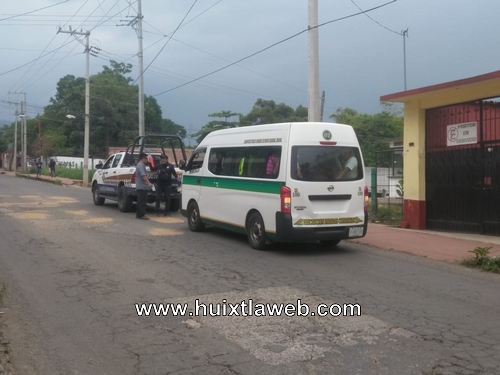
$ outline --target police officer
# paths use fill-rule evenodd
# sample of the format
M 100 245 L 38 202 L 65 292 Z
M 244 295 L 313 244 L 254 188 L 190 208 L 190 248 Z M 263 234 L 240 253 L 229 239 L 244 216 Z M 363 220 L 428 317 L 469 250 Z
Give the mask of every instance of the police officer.
M 178 176 L 174 166 L 168 162 L 168 155 L 162 155 L 160 165 L 156 169 L 158 172 L 157 180 L 156 205 L 156 212 L 157 216 L 160 216 L 160 205 L 163 195 L 165 198 L 165 209 L 164 216 L 170 216 L 169 211 L 170 201 L 171 181 L 173 175 L 177 180 Z

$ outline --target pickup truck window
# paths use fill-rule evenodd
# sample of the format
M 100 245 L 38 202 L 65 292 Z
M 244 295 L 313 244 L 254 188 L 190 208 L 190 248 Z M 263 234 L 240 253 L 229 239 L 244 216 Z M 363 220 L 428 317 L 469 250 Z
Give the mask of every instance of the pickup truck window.
M 112 168 L 116 168 L 119 164 L 121 160 L 122 156 L 122 154 L 117 154 L 114 159 L 112 166 Z
M 109 169 L 111 166 L 114 156 L 115 155 L 111 155 L 106 161 L 102 168 L 103 169 Z

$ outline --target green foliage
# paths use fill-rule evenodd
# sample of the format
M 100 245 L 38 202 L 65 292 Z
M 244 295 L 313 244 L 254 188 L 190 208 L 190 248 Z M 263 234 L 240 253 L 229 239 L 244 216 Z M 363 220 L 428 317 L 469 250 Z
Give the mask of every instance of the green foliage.
M 476 247 L 474 250 L 468 251 L 475 254 L 475 258 L 478 259 L 482 259 L 487 258 L 491 248 L 492 248 L 491 246 L 489 247 Z
M 464 259 L 461 263 L 465 266 L 475 268 L 480 268 L 485 271 L 497 273 L 500 273 L 500 257 L 490 257 L 489 254 L 491 246 L 487 247 L 476 247 L 474 250 L 468 251 L 476 255 L 475 257 L 469 258 Z
M 370 204 L 369 216 L 370 222 L 384 223 L 392 225 L 398 225 L 403 220 L 404 216 L 403 209 L 401 204 L 379 204 L 375 211 Z
M 360 113 L 353 109 L 349 108 L 340 108 L 333 114 L 329 116 L 338 123 L 347 124 L 353 126 L 360 143 L 365 163 L 368 167 L 377 165 L 377 153 L 385 150 L 389 150 L 389 141 L 395 139 L 403 137 L 403 117 L 400 112 L 395 107 L 388 104 L 383 104 L 384 110 L 380 113 L 371 115 Z M 378 162 L 378 166 L 385 167 L 389 167 L 389 165 L 381 165 Z
M 300 106 L 295 109 L 283 103 L 277 104 L 272 100 L 268 101 L 262 99 L 258 99 L 249 114 L 245 116 L 240 116 L 240 126 L 244 126 L 275 123 L 288 122 L 293 122 L 308 121 L 307 108 Z
M 109 146 L 128 146 L 138 134 L 138 86 L 132 84 L 132 79 L 125 76 L 131 72 L 132 64 L 117 63 L 111 60 L 110 66 L 104 66 L 102 71 L 90 77 L 90 126 L 89 153 L 95 157 L 105 157 Z M 52 155 L 83 156 L 85 113 L 85 78 L 66 75 L 59 80 L 56 87 L 56 94 L 50 100 L 50 104 L 45 107 L 42 115 L 27 120 L 27 156 L 39 156 L 38 129 L 40 123 L 42 134 L 42 154 L 46 156 Z M 187 135 L 184 127 L 162 117 L 162 111 L 156 99 L 145 95 L 145 127 L 146 133 L 167 133 L 179 135 L 182 139 Z M 0 153 L 7 149 L 8 143 L 12 143 L 14 132 L 14 123 L 0 132 Z M 74 115 L 75 119 L 68 119 L 66 115 Z M 20 142 L 20 134 L 18 134 L 18 142 Z M 20 133 L 20 127 L 18 123 L 18 132 Z
M 212 131 L 224 129 L 237 127 L 239 124 L 239 122 L 231 122 L 227 120 L 230 118 L 236 116 L 241 116 L 241 114 L 228 111 L 220 111 L 222 112 L 209 114 L 209 117 L 213 117 L 223 119 L 225 120 L 217 120 L 211 121 L 205 125 L 197 132 L 191 136 L 196 137 L 197 142 L 199 143 Z
M 396 193 L 397 193 L 399 197 L 404 197 L 404 180 L 402 179 L 400 180 L 399 180 L 396 186 Z
M 56 166 L 55 170 L 56 174 L 55 173 L 56 177 L 73 179 L 76 180 L 83 180 L 83 169 L 79 168 L 69 168 L 62 166 Z M 49 167 L 42 167 L 42 171 L 41 175 L 50 176 L 50 171 Z M 93 168 L 88 170 L 89 178 L 90 182 L 95 171 Z M 36 167 L 32 167 L 28 170 L 30 174 L 36 174 Z

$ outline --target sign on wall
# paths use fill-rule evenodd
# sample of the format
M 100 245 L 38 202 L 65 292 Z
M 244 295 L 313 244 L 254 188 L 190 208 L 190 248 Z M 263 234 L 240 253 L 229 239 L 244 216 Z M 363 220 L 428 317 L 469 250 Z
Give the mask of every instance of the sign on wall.
M 447 146 L 454 146 L 470 144 L 475 144 L 478 142 L 477 129 L 477 122 L 469 122 L 465 123 L 457 124 L 447 126 Z

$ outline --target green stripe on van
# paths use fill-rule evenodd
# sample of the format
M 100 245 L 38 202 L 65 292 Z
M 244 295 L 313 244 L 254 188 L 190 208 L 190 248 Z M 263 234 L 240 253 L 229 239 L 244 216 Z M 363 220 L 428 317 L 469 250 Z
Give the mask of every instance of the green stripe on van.
M 280 194 L 280 188 L 286 184 L 281 181 L 270 181 L 264 180 L 236 178 L 220 177 L 211 177 L 193 176 L 183 175 L 183 184 L 188 185 L 227 189 L 265 193 L 276 194 Z

